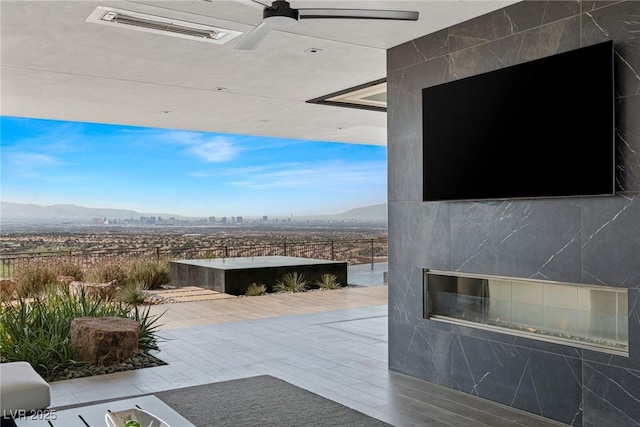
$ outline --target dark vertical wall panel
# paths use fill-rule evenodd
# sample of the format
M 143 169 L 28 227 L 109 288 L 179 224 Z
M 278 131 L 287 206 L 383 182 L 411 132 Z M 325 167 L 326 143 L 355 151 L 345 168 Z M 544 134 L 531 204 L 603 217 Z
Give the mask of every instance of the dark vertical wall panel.
M 610 425 L 640 426 L 640 199 L 640 1 L 581 1 L 524 1 L 390 49 L 388 55 L 389 253 L 389 367 L 398 371 L 573 425 L 595 426 Z M 422 203 L 422 161 L 421 88 L 601 42 L 615 40 L 616 98 L 617 195 L 612 197 L 518 200 L 486 203 L 461 202 L 445 203 Z M 630 357 L 622 357 L 450 325 L 422 319 L 422 268 L 427 268 L 624 287 L 629 289 Z

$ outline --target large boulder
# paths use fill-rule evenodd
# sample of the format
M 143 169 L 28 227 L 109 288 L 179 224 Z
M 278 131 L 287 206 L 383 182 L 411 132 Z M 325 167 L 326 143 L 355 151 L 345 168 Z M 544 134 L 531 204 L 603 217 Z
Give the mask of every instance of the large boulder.
M 139 323 L 131 319 L 115 317 L 82 317 L 71 320 L 71 346 L 74 358 L 78 361 L 88 363 L 92 365 L 107 366 L 124 361 L 137 355 L 138 351 L 138 339 Z
M 107 283 L 97 283 L 74 281 L 69 284 L 69 288 L 72 294 L 79 295 L 83 288 L 85 295 L 105 299 L 112 299 L 120 289 L 117 280 L 113 280 Z

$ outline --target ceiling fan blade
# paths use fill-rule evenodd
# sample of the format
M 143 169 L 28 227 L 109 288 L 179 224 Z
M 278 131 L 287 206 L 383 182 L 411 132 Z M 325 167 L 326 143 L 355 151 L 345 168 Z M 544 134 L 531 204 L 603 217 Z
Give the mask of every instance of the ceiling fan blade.
M 250 50 L 254 48 L 259 44 L 272 28 L 270 25 L 262 21 L 261 23 L 248 33 L 240 43 L 236 47 L 236 49 L 241 50 Z
M 298 9 L 299 13 L 299 19 L 370 19 L 393 20 L 399 20 L 414 21 L 418 20 L 419 13 L 414 11 L 383 10 L 365 9 L 339 9 L 317 8 Z
M 247 6 L 255 8 L 259 8 L 262 10 L 266 7 L 270 7 L 270 3 L 272 3 L 268 0 L 235 0 L 236 2 L 241 3 Z M 210 2 L 214 2 L 217 0 L 203 0 L 206 1 Z

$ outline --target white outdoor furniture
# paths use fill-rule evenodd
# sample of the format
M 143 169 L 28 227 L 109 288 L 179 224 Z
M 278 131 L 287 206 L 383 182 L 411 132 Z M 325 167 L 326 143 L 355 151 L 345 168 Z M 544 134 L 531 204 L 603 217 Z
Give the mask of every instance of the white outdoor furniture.
M 172 427 L 195 427 L 192 423 L 155 396 L 149 395 L 104 403 L 92 404 L 59 411 L 54 408 L 43 412 L 42 416 L 18 418 L 14 420 L 18 427 L 106 427 L 105 415 L 110 412 L 129 410 L 136 408 L 146 411 L 161 419 L 168 425 Z M 159 422 L 151 423 L 151 427 L 162 426 Z M 215 425 L 215 420 L 211 420 L 211 425 Z
M 50 386 L 32 367 L 28 362 L 9 362 L 0 364 L 0 414 L 14 414 L 20 411 L 29 411 L 47 408 L 51 404 L 50 391 Z

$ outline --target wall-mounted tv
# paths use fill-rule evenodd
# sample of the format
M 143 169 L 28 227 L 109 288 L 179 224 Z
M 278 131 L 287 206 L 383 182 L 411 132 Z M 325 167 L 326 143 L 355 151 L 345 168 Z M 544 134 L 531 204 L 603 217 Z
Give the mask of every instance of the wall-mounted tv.
M 615 168 L 613 42 L 609 41 L 422 89 L 423 119 L 423 201 L 490 200 L 523 198 L 585 196 L 615 194 Z

